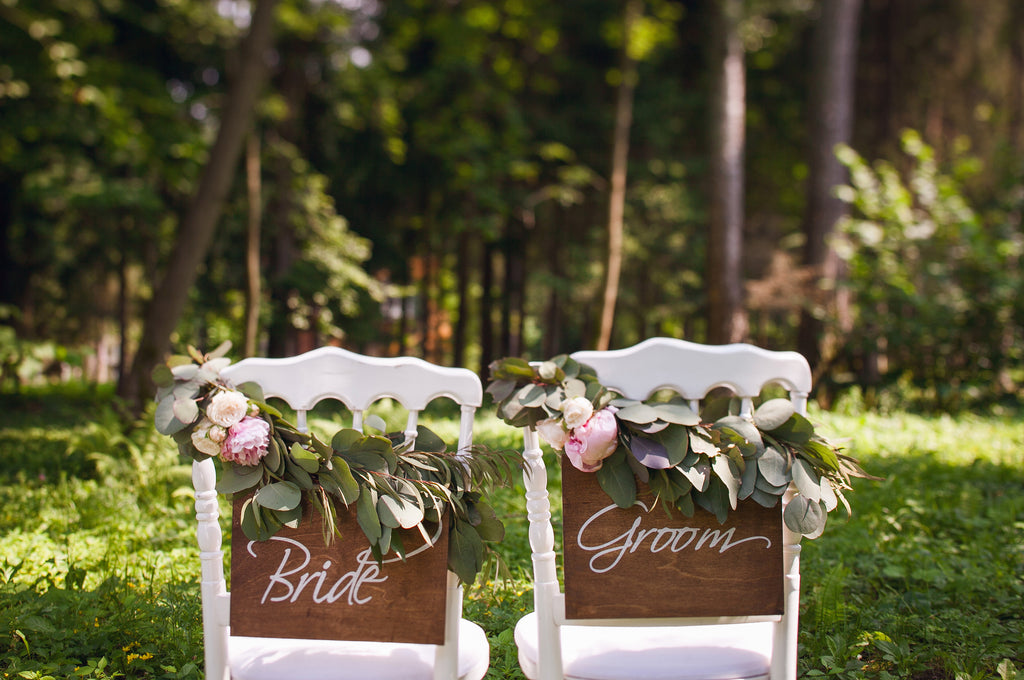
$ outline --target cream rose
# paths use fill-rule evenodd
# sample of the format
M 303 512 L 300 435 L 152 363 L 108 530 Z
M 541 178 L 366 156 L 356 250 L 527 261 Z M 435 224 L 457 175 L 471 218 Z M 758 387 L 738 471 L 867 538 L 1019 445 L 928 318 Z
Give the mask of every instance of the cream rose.
M 196 449 L 207 455 L 216 456 L 221 453 L 221 448 L 220 444 L 210 438 L 212 428 L 220 429 L 223 433 L 223 429 L 216 426 L 209 420 L 204 418 L 198 424 L 191 434 L 191 440 Z
M 563 402 L 560 409 L 566 426 L 570 431 L 585 424 L 591 417 L 594 411 L 592 402 L 584 397 L 574 397 Z
M 536 430 L 540 438 L 552 446 L 553 449 L 560 450 L 564 447 L 565 443 L 568 438 L 568 434 L 562 426 L 559 420 L 551 418 L 541 421 L 536 424 Z
M 247 398 L 242 393 L 232 390 L 223 390 L 217 392 L 211 399 L 206 409 L 206 416 L 215 424 L 225 428 L 229 428 L 241 421 L 248 413 L 249 407 Z

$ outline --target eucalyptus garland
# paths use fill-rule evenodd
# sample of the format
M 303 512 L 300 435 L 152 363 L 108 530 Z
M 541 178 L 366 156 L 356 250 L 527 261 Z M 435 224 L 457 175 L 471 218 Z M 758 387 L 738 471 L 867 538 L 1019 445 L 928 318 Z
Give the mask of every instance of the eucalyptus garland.
M 328 442 L 299 430 L 265 399 L 260 385 L 250 382 L 234 385 L 219 375 L 232 362 L 225 355 L 231 346 L 226 343 L 207 355 L 189 346 L 189 356 L 172 356 L 152 372 L 158 388 L 155 422 L 158 432 L 173 437 L 181 453 L 196 461 L 215 457 L 220 463 L 216 490 L 225 494 L 252 494 L 244 503 L 240 526 L 249 540 L 266 541 L 283 527 L 297 528 L 302 520 L 304 500 L 320 515 L 325 545 L 339 537 L 337 514 L 354 506 L 357 520 L 378 562 L 391 552 L 404 559 L 405 550 L 398 531 L 417 528 L 427 543 L 431 541 L 424 523 L 449 522 L 448 568 L 467 584 L 475 580 L 493 543 L 502 541 L 505 528 L 480 491 L 510 481 L 516 457 L 512 454 L 474 449 L 473 454 L 449 451 L 443 439 L 421 425 L 413 442 L 402 433 L 387 433 L 382 419 L 370 415 L 363 430 L 341 429 Z
M 773 508 L 793 483 L 796 493 L 784 510 L 784 520 L 789 529 L 812 538 L 822 534 L 828 514 L 841 506 L 851 512 L 844 492 L 851 490 L 851 477 L 868 477 L 857 462 L 816 432 L 814 425 L 786 399 L 770 399 L 760 404 L 749 419 L 730 412 L 730 400 L 708 400 L 698 414 L 680 396 L 661 393 L 643 401 L 628 399 L 602 385 L 593 369 L 563 354 L 549 360 L 535 364 L 519 358 L 506 358 L 491 363 L 488 391 L 494 399 L 498 417 L 511 426 L 532 428 L 554 449 L 563 451 L 575 468 L 595 474 L 602 489 L 618 507 L 630 508 L 637 499 L 638 482 L 644 482 L 663 504 L 691 517 L 698 506 L 714 514 L 723 524 L 738 502 L 748 500 Z

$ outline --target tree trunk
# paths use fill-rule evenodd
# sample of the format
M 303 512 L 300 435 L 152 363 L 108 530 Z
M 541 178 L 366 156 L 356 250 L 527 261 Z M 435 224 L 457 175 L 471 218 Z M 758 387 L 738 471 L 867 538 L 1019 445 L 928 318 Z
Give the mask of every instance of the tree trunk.
M 834 195 L 835 187 L 846 182 L 846 171 L 835 155 L 836 145 L 849 143 L 852 133 L 856 58 L 857 54 L 857 31 L 861 0 L 825 0 L 814 38 L 812 82 L 809 118 L 810 136 L 807 191 L 807 205 L 803 228 L 805 236 L 804 263 L 814 273 L 810 291 L 812 300 L 821 295 L 824 306 L 834 308 L 841 327 L 849 324 L 848 300 L 836 290 L 841 264 L 828 242 L 837 222 L 847 213 L 847 205 Z M 824 326 L 820 311 L 803 309 L 798 334 L 798 349 L 815 368 L 821 363 Z
M 717 6 L 716 29 L 713 43 L 714 57 L 711 63 L 714 70 L 712 104 L 711 193 L 707 272 L 708 300 L 708 343 L 719 344 L 743 341 L 747 332 L 747 322 L 743 304 L 743 278 L 742 267 L 744 208 L 745 84 L 744 48 L 738 31 L 743 9 L 743 0 L 722 0 Z
M 274 11 L 278 0 L 260 0 L 255 5 L 249 33 L 240 46 L 239 69 L 235 80 L 229 89 L 217 136 L 193 198 L 181 223 L 173 251 L 164 276 L 155 290 L 144 320 L 143 334 L 122 396 L 139 408 L 152 389 L 149 372 L 167 349 L 171 335 L 179 320 L 201 264 L 207 253 L 234 175 L 243 142 L 250 125 L 258 96 L 265 79 L 267 68 L 264 56 L 272 44 Z
M 457 235 L 458 245 L 456 268 L 458 306 L 453 331 L 453 348 L 452 365 L 462 367 L 466 365 L 466 344 L 469 328 L 471 271 L 470 261 L 473 251 L 473 232 L 468 228 L 463 230 Z
M 622 80 L 618 88 L 612 152 L 611 177 L 607 231 L 608 235 L 608 255 L 599 334 L 596 345 L 597 350 L 609 350 L 622 267 L 624 231 L 624 214 L 630 133 L 632 122 L 634 96 L 637 78 L 637 64 L 631 53 L 630 44 L 633 28 L 643 9 L 642 0 L 627 0 L 623 20 L 623 41 L 620 66 Z
M 260 144 L 259 138 L 254 131 L 248 138 L 246 161 L 248 212 L 246 243 L 246 294 L 244 356 L 255 356 L 257 349 L 259 316 L 260 315 L 261 282 L 260 259 L 260 241 L 262 206 Z
M 489 374 L 488 366 L 493 359 L 497 358 L 494 343 L 494 327 L 492 309 L 494 301 L 493 289 L 494 283 L 494 255 L 497 249 L 493 242 L 487 242 L 484 246 L 483 259 L 481 271 L 481 283 L 482 291 L 479 308 L 481 350 L 480 359 L 479 374 L 486 378 Z

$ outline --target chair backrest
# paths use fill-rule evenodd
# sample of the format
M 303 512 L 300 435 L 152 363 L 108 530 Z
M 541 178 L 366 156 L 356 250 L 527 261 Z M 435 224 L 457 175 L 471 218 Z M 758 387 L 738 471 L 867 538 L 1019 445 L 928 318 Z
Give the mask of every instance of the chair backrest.
M 607 351 L 579 351 L 571 358 L 594 369 L 602 385 L 630 399 L 643 400 L 660 390 L 672 390 L 687 400 L 696 413 L 702 400 L 715 388 L 726 387 L 741 401 L 740 415 L 750 416 L 754 401 L 768 384 L 776 384 L 786 389 L 797 412 L 805 413 L 812 375 L 805 359 L 795 352 L 774 352 L 743 344 L 707 346 L 669 338 L 653 338 L 626 349 Z M 562 678 L 560 624 L 571 623 L 575 625 L 685 625 L 762 620 L 766 617 L 732 616 L 689 618 L 659 618 L 652 620 L 617 619 L 613 621 L 569 619 L 566 615 L 566 596 L 559 587 L 550 504 L 547 489 L 548 478 L 536 430 L 526 427 L 524 452 L 526 495 L 534 569 L 534 593 L 541 678 Z M 782 614 L 769 617 L 774 623 L 772 666 L 772 680 L 796 678 L 797 617 L 799 598 L 799 536 L 783 528 L 782 564 L 784 585 L 781 589 Z M 781 508 L 776 508 L 777 523 L 781 526 Z M 651 574 L 637 574 L 637 578 L 650 579 Z M 787 502 L 791 492 L 782 501 Z
M 290 358 L 249 358 L 223 369 L 220 376 L 237 385 L 246 382 L 258 382 L 267 399 L 280 398 L 296 411 L 298 429 L 307 432 L 307 412 L 324 399 L 334 399 L 343 403 L 353 414 L 352 428 L 362 429 L 365 412 L 379 399 L 393 398 L 409 412 L 404 431 L 407 438 L 415 438 L 420 413 L 434 399 L 446 396 L 460 406 L 459 452 L 472 447 L 474 414 L 482 401 L 482 388 L 478 375 L 467 369 L 441 367 L 413 357 L 385 358 L 368 357 L 335 347 L 324 347 Z M 202 576 L 202 595 L 207 677 L 226 678 L 230 601 L 225 582 L 215 469 L 211 458 L 193 464 Z M 448 572 L 445 597 L 444 644 L 438 645 L 435 657 L 435 678 L 455 678 L 457 673 L 459 622 L 461 618 L 462 594 L 456 577 Z

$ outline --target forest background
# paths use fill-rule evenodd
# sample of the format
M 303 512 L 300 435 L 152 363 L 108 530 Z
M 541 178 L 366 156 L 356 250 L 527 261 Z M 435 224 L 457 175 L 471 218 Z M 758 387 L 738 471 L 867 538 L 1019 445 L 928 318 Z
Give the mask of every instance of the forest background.
M 45 377 L 117 383 L 120 395 L 137 400 L 149 395 L 148 372 L 170 346 L 236 344 L 236 355 L 287 355 L 331 343 L 369 354 L 409 354 L 482 371 L 498 355 L 541 357 L 578 349 L 627 346 L 653 334 L 799 350 L 811 359 L 824 405 L 846 391 L 878 406 L 892 388 L 928 407 L 945 409 L 1020 398 L 1023 306 L 1020 259 L 1024 244 L 1024 4 L 1013 0 L 570 0 L 128 0 L 0 0 L 0 351 L 5 389 Z

